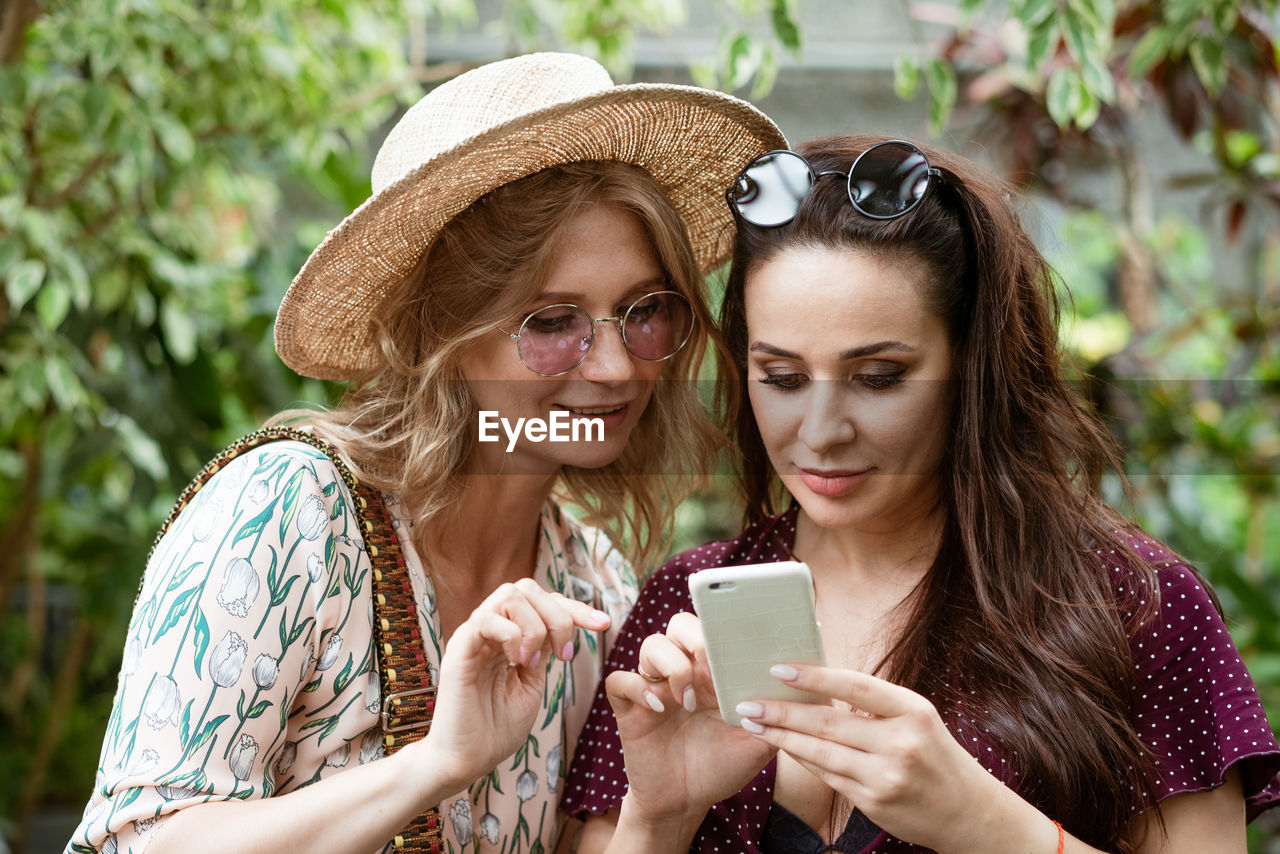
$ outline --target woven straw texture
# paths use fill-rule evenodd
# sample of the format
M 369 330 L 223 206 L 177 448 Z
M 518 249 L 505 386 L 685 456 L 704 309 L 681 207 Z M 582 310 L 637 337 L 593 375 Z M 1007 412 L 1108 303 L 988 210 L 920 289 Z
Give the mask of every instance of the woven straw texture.
M 372 196 L 328 234 L 293 281 L 280 307 L 275 330 L 277 352 L 299 374 L 324 379 L 349 379 L 376 369 L 378 356 L 370 336 L 370 320 L 390 286 L 407 275 L 441 229 L 452 218 L 490 190 L 554 165 L 593 160 L 617 160 L 646 168 L 664 188 L 685 223 L 700 266 L 706 273 L 725 261 L 731 248 L 732 220 L 723 191 L 747 161 L 768 150 L 787 147 L 784 136 L 768 118 L 743 100 L 697 87 L 653 84 L 612 85 L 606 71 L 592 60 L 567 54 L 534 54 L 477 68 L 435 89 L 409 110 L 387 137 L 374 163 Z

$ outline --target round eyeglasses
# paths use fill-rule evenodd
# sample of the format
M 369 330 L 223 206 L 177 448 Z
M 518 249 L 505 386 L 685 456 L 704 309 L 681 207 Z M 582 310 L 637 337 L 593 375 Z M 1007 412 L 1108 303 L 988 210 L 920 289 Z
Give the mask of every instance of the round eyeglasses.
M 617 323 L 625 347 L 634 356 L 649 361 L 662 361 L 675 355 L 690 338 L 694 324 L 694 312 L 688 299 L 678 292 L 666 290 L 644 294 L 618 315 L 594 319 L 585 309 L 573 304 L 554 304 L 537 310 L 526 317 L 515 334 L 501 330 L 515 341 L 520 359 L 531 371 L 543 376 L 557 376 L 571 371 L 583 361 L 595 338 L 595 323 Z
M 914 144 L 899 139 L 877 143 L 858 156 L 847 173 L 836 171 L 816 172 L 803 156 L 788 150 L 771 151 L 752 160 L 738 175 L 726 192 L 727 201 L 738 217 L 756 226 L 775 227 L 784 225 L 794 218 L 803 200 L 813 188 L 820 177 L 835 175 L 846 177 L 848 197 L 854 208 L 869 218 L 884 220 L 896 218 L 912 211 L 923 198 L 933 178 L 941 179 L 942 173 L 930 165 L 924 153 Z

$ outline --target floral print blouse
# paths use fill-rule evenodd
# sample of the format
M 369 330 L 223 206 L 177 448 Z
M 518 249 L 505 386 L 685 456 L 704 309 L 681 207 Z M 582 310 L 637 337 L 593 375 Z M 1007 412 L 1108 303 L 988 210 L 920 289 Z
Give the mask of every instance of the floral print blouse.
M 107 725 L 94 790 L 66 852 L 142 852 L 158 824 L 178 809 L 212 800 L 263 798 L 283 794 L 382 756 L 380 687 L 372 631 L 371 569 L 346 487 L 327 456 L 304 443 L 281 440 L 244 453 L 218 472 L 175 520 L 151 556 L 127 634 L 117 693 Z M 606 654 L 637 593 L 632 569 L 601 532 L 581 525 L 549 500 L 542 510 L 535 578 L 544 588 L 593 603 L 614 619 L 604 637 L 579 629 L 576 655 L 568 663 L 549 656 L 548 690 L 531 734 L 515 754 L 467 789 L 441 802 L 447 852 L 533 852 L 554 849 L 562 825 L 556 808 L 567 767 L 589 710 Z M 409 570 L 431 677 L 436 680 L 443 646 L 434 587 L 408 537 L 412 525 L 393 496 L 386 496 Z

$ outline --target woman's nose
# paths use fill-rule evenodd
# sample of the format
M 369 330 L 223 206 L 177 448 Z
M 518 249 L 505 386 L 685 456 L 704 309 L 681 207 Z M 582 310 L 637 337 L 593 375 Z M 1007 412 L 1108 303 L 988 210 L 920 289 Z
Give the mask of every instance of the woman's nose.
M 852 404 L 845 392 L 843 383 L 826 380 L 813 380 L 810 385 L 805 406 L 801 413 L 801 422 L 797 435 L 801 442 L 814 452 L 823 452 L 835 446 L 852 441 L 857 436 L 853 419 Z
M 579 371 L 582 378 L 598 382 L 620 382 L 628 380 L 634 376 L 636 368 L 632 355 L 626 348 L 622 337 L 620 321 L 615 319 L 594 321 L 594 339 L 586 356 L 579 366 Z

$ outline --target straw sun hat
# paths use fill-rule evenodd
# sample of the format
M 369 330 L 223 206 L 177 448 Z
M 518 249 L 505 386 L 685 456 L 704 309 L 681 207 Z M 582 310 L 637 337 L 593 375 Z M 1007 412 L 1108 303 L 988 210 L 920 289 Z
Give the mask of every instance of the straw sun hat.
M 284 362 L 300 374 L 323 379 L 346 379 L 369 373 L 379 361 L 369 323 L 391 285 L 404 279 L 447 222 L 489 191 L 554 165 L 590 160 L 616 160 L 641 166 L 657 178 L 685 223 L 700 267 L 707 273 L 727 258 L 732 234 L 731 217 L 723 193 L 745 162 L 768 150 L 787 146 L 773 122 L 746 102 L 720 93 L 688 86 L 649 84 L 614 85 L 605 69 L 590 59 L 568 54 L 538 53 L 484 65 L 437 87 L 406 112 L 382 144 L 372 168 L 372 196 L 339 224 L 313 252 L 285 294 L 275 326 L 276 349 Z

